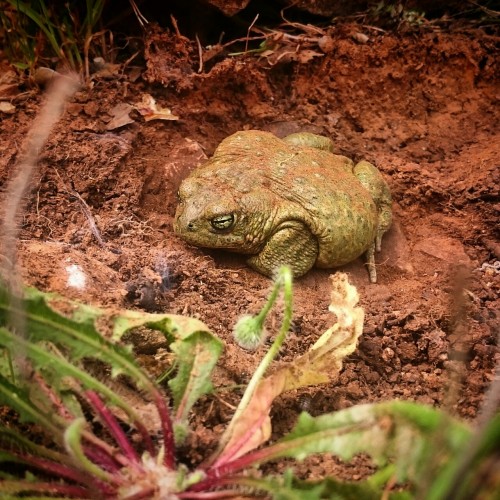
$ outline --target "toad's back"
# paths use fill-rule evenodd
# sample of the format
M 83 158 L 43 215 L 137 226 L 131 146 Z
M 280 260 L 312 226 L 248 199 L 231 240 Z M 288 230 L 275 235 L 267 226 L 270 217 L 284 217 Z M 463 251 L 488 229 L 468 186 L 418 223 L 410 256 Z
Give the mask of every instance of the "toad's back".
M 211 191 L 215 197 L 222 190 L 232 190 L 233 194 L 247 195 L 251 193 L 270 201 L 269 213 L 279 212 L 279 224 L 286 218 L 303 222 L 318 240 L 319 250 L 316 265 L 320 267 L 338 266 L 351 261 L 366 250 L 375 237 L 377 226 L 377 208 L 372 198 L 353 173 L 353 162 L 348 158 L 314 148 L 292 146 L 269 133 L 254 131 L 235 133 L 220 144 L 211 160 L 197 171 L 195 176 L 217 187 Z M 264 192 L 273 194 L 264 198 Z

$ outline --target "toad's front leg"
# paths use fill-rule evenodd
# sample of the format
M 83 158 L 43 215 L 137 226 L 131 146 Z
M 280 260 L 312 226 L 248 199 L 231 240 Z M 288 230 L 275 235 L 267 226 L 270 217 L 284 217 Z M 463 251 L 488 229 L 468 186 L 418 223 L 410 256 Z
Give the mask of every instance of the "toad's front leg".
M 311 269 L 315 263 L 318 255 L 318 243 L 316 239 L 305 225 L 297 221 L 291 221 L 281 224 L 269 239 L 268 239 L 260 253 L 248 259 L 247 263 L 254 269 L 263 274 L 272 277 L 277 269 L 282 265 L 288 265 L 291 269 L 295 277 L 299 277 Z

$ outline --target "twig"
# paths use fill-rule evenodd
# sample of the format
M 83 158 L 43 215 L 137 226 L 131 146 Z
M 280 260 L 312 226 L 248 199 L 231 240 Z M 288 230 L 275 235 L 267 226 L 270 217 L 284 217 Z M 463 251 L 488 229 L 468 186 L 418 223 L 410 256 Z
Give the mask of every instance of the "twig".
M 301 23 L 288 21 L 284 16 L 284 11 L 288 8 L 292 6 L 291 4 L 290 6 L 283 8 L 280 13 L 281 17 L 286 25 L 292 26 L 296 28 L 299 28 L 306 32 L 314 32 L 320 35 L 324 35 L 324 31 L 320 28 L 313 26 L 309 25 L 305 25 Z
M 196 34 L 195 36 L 198 48 L 199 62 L 198 73 L 202 73 L 203 69 L 203 51 L 198 35 Z
M 247 31 L 247 35 L 245 41 L 245 48 L 244 52 L 246 53 L 248 49 L 248 43 L 250 35 L 250 33 L 252 29 L 259 17 L 259 16 L 258 12 L 257 14 L 252 22 L 249 27 Z
M 170 17 L 172 24 L 176 33 L 177 37 L 182 38 L 183 38 L 181 33 L 180 32 L 176 18 L 171 14 Z
M 470 0 L 467 2 L 470 3 L 477 7 L 477 8 L 481 10 L 488 15 L 495 18 L 500 16 L 500 11 L 490 9 L 485 6 L 481 6 L 480 4 L 474 1 Z
M 136 15 L 138 21 L 142 28 L 146 28 L 144 27 L 149 24 L 149 21 L 143 16 L 134 0 L 129 0 L 130 3 L 135 15 Z
M 232 40 L 222 45 L 223 48 L 226 48 L 239 42 L 246 41 L 250 41 L 265 40 L 271 36 L 271 34 L 267 35 L 266 34 L 262 34 L 262 35 L 251 37 L 240 38 Z
M 87 83 L 90 79 L 90 61 L 89 59 L 90 47 L 92 40 L 96 38 L 106 34 L 108 30 L 102 30 L 92 34 L 86 37 L 84 43 L 84 58 L 85 76 Z
M 83 198 L 80 195 L 80 194 L 73 189 L 69 189 L 57 170 L 54 171 L 56 175 L 62 183 L 64 188 L 64 192 L 71 196 L 74 196 L 79 203 L 83 213 L 87 219 L 92 233 L 101 247 L 106 247 L 106 244 L 103 239 L 92 214 L 90 208 Z
M 75 191 L 73 190 L 69 193 L 74 196 L 80 204 L 83 213 L 87 219 L 92 233 L 101 247 L 106 247 L 106 243 L 104 241 L 98 228 L 94 218 L 88 205 L 82 197 Z

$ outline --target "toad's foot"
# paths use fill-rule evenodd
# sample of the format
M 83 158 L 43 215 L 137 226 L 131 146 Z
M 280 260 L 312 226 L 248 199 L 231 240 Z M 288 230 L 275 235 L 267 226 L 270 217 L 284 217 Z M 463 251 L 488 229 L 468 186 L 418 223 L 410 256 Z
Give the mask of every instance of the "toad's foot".
M 375 284 L 377 281 L 377 276 L 375 258 L 375 252 L 376 244 L 374 241 L 370 246 L 366 252 L 366 257 L 367 261 L 366 264 L 368 269 L 370 282 Z
M 373 165 L 366 161 L 361 161 L 354 166 L 353 173 L 361 183 L 370 193 L 377 207 L 378 215 L 378 226 L 375 243 L 375 248 L 378 253 L 381 249 L 381 243 L 383 235 L 390 228 L 392 221 L 392 199 L 389 187 L 378 169 Z

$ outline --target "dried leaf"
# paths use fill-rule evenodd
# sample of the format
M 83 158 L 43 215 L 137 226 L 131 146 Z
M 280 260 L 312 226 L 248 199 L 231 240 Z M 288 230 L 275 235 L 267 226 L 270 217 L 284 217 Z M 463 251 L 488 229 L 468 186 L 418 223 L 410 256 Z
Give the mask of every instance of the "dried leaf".
M 368 42 L 369 41 L 369 37 L 365 34 L 357 32 L 353 34 L 352 37 L 355 41 L 361 44 L 364 44 Z
M 308 49 L 298 50 L 293 49 L 293 51 L 289 45 L 285 45 L 278 47 L 278 46 L 273 50 L 267 50 L 259 54 L 261 57 L 265 57 L 270 65 L 272 66 L 280 62 L 285 62 L 296 61 L 303 64 L 310 62 L 315 57 L 323 57 L 324 54 Z
M 163 108 L 157 104 L 155 100 L 152 96 L 148 94 L 144 94 L 141 101 L 134 106 L 137 111 L 144 117 L 145 121 L 156 120 L 177 120 L 180 118 L 173 114 L 169 108 Z
M 134 120 L 128 114 L 135 108 L 127 103 L 121 103 L 113 107 L 108 113 L 113 117 L 106 127 L 107 130 L 113 130 L 124 126 L 134 122 Z
M 6 83 L 4 84 L 0 83 L 0 99 L 4 99 L 11 98 L 16 96 L 20 93 L 18 84 L 16 83 Z
M 311 50 L 302 50 L 298 52 L 297 52 L 293 58 L 292 56 L 292 60 L 295 60 L 300 63 L 304 64 L 310 62 L 313 58 L 318 57 L 322 57 L 325 55 L 324 54 Z
M 0 101 L 0 112 L 2 112 L 6 114 L 14 114 L 16 110 L 16 107 L 12 104 L 11 103 L 6 101 L 2 101 L 1 103 Z

